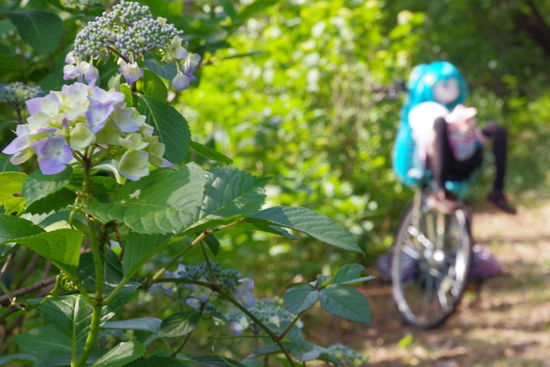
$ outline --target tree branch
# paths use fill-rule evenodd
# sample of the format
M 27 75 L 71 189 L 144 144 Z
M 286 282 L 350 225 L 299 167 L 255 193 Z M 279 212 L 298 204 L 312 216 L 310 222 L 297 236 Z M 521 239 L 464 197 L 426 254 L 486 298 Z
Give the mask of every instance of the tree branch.
M 12 294 L 15 297 L 17 297 L 31 292 L 55 283 L 55 282 L 57 275 L 43 280 L 24 288 L 17 290 L 13 291 Z M 1 297 L 0 295 L 0 306 L 5 306 L 6 303 L 9 303 L 9 299 L 6 295 L 2 295 Z

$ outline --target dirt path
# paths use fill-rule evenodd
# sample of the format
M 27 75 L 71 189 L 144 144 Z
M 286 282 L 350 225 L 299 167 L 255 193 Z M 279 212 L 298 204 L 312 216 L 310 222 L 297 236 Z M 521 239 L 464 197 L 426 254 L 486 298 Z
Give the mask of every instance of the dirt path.
M 519 213 L 516 217 L 493 213 L 476 213 L 473 222 L 473 234 L 476 243 L 487 246 L 503 267 L 505 275 L 487 280 L 478 298 L 475 292 L 467 292 L 457 312 L 439 329 L 428 331 L 417 330 L 403 324 L 392 297 L 390 284 L 380 282 L 368 284 L 364 291 L 371 303 L 373 311 L 373 324 L 361 326 L 334 318 L 328 319 L 321 330 L 339 330 L 341 341 L 370 356 L 369 366 L 406 366 L 410 365 L 451 367 L 460 366 L 471 367 L 502 366 L 527 367 L 550 366 L 550 202 L 545 202 L 534 208 L 519 207 Z M 334 335 L 326 335 L 312 331 L 309 336 L 323 343 L 334 343 Z M 413 340 L 406 346 L 399 346 L 399 342 L 410 332 Z

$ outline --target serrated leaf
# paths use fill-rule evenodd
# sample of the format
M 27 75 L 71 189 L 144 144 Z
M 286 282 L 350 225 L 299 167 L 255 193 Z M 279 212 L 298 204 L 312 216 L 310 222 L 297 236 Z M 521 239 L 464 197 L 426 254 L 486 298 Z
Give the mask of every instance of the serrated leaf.
M 189 365 L 173 358 L 157 356 L 154 355 L 146 359 L 142 358 L 138 359 L 126 365 L 126 367 L 185 367 Z
M 69 229 L 60 229 L 54 231 L 46 232 L 28 237 L 18 238 L 16 242 L 36 252 L 54 264 L 54 265 L 67 274 L 75 275 L 77 270 L 82 242 L 83 237 L 80 231 Z
M 53 325 L 48 325 L 38 328 L 32 329 L 23 333 L 15 335 L 15 339 L 17 344 L 24 352 L 42 356 L 46 355 L 53 352 L 70 353 L 71 351 L 71 339 L 66 335 L 62 333 Z M 81 349 L 84 345 L 84 340 L 77 346 Z
M 371 322 L 372 315 L 367 298 L 361 293 L 352 287 L 345 285 L 338 285 L 330 285 L 320 290 L 321 307 L 326 311 L 334 315 L 339 316 L 354 321 L 369 323 Z
M 282 227 L 293 228 L 326 243 L 345 250 L 356 252 L 363 254 L 364 253 L 350 234 L 337 225 L 330 219 L 318 213 L 305 208 L 291 207 L 284 207 L 280 206 L 266 209 L 245 218 L 244 221 L 252 223 L 274 224 Z
M 112 349 L 95 362 L 91 367 L 118 367 L 122 366 L 143 356 L 145 352 L 145 348 L 140 342 L 136 341 L 131 341 L 129 342 L 123 342 L 119 344 Z
M 236 226 L 238 227 L 260 231 L 286 237 L 291 239 L 296 240 L 297 238 L 289 233 L 288 231 L 283 228 L 277 226 L 257 223 L 243 223 Z
M 189 310 L 191 311 L 179 312 L 171 315 L 166 318 L 162 321 L 160 329 L 158 333 L 158 337 L 179 337 L 187 334 L 194 330 L 198 324 L 200 320 L 200 313 L 195 310 Z
M 138 111 L 143 115 L 147 116 L 147 123 L 155 128 L 155 134 L 159 136 L 160 140 L 166 147 L 166 157 L 170 162 L 180 164 L 185 158 L 189 149 L 191 138 L 191 133 L 187 122 L 183 116 L 173 107 L 165 103 L 157 101 L 152 97 L 141 95 L 139 98 Z
M 106 248 L 103 257 L 107 259 L 104 262 L 104 291 L 108 291 L 114 288 L 122 281 L 123 275 L 122 265 L 117 262 L 117 256 L 110 248 Z M 77 278 L 83 281 L 84 290 L 85 289 L 90 292 L 94 292 L 96 288 L 96 281 L 95 266 L 92 253 L 91 252 L 87 252 L 80 255 L 79 266 L 76 275 Z
M 73 345 L 77 344 L 83 339 L 85 339 L 90 328 L 91 320 L 93 311 L 93 307 L 86 302 L 81 294 L 76 294 L 62 297 L 58 300 L 50 300 L 36 308 L 37 312 L 48 322 L 56 327 L 60 332 L 69 337 Z M 100 320 L 100 325 L 113 317 L 115 313 L 123 307 L 135 291 L 136 286 L 122 289 L 107 306 L 103 307 Z M 40 303 L 41 299 L 34 299 L 29 301 L 32 306 Z
M 256 212 L 260 209 L 265 200 L 265 196 L 263 188 L 270 178 L 258 178 L 246 172 L 240 171 L 236 169 L 222 168 L 214 168 L 211 172 L 206 186 L 204 202 L 201 209 L 200 218 L 208 217 L 210 219 L 229 218 Z
M 145 95 L 149 96 L 162 103 L 166 103 L 167 99 L 168 93 L 167 89 L 163 81 L 153 72 L 149 70 L 144 70 L 143 83 L 143 90 Z
M 136 233 L 132 231 L 128 234 L 125 249 L 123 267 L 124 275 L 134 274 L 141 266 L 140 261 L 145 258 L 148 258 L 154 254 L 162 250 L 165 247 L 159 246 L 171 237 L 170 235 L 145 235 Z
M 22 192 L 22 196 L 26 201 L 26 208 L 28 213 L 37 214 L 47 213 L 53 210 L 58 210 L 75 201 L 76 193 L 64 188 L 69 183 L 72 176 L 72 169 L 69 165 L 63 172 L 55 175 L 45 175 L 39 170 L 35 171 L 29 175 L 23 183 Z
M 319 298 L 319 292 L 309 285 L 298 285 L 287 290 L 283 297 L 285 308 L 294 314 L 298 314 L 314 305 Z
M 332 284 L 336 284 L 344 282 L 352 279 L 359 278 L 361 273 L 365 270 L 365 267 L 359 264 L 349 264 L 341 267 L 336 274 L 333 279 Z
M 205 145 L 192 141 L 190 142 L 190 148 L 198 154 L 205 158 L 218 162 L 228 164 L 228 165 L 233 163 L 233 160 L 221 153 Z
M 193 224 L 198 215 L 203 197 L 203 190 L 206 180 L 204 170 L 191 162 L 177 171 L 170 170 L 164 171 L 156 171 L 136 182 L 128 183 L 118 191 L 111 203 L 107 204 L 92 202 L 88 204 L 88 209 L 91 214 L 105 223 L 112 220 L 118 220 L 123 222 L 134 231 L 141 234 L 164 234 L 177 232 L 186 228 Z
M 13 196 L 16 194 L 21 192 L 23 184 L 27 176 L 25 173 L 15 172 L 2 172 L 0 175 L 0 187 L 2 188 L 0 191 L 0 205 L 4 206 L 5 213 L 8 214 L 15 212 L 19 213 L 23 213 L 25 208 L 25 198 Z
M 338 284 L 347 285 L 352 285 L 359 284 L 363 282 L 375 279 L 375 277 L 373 276 L 365 276 L 367 277 L 363 277 L 352 279 L 338 283 Z M 334 285 L 334 282 L 333 283 Z
M 292 355 L 298 360 L 302 362 L 307 362 L 318 358 L 323 352 L 327 352 L 326 348 L 310 343 L 306 341 L 301 341 L 300 348 L 292 348 L 291 351 Z
M 231 359 L 219 356 L 203 356 L 199 357 L 188 358 L 192 361 L 202 367 L 245 367 L 241 363 Z
M 40 53 L 47 55 L 55 49 L 61 40 L 63 29 L 63 23 L 59 16 L 53 12 L 37 10 L 25 10 L 21 11 L 13 11 L 7 12 L 8 19 L 16 26 L 22 39 L 33 48 Z
M 13 216 L 7 215 L 0 215 L 0 244 L 8 242 L 14 242 L 15 239 L 32 236 L 37 234 L 45 232 L 42 228 L 33 224 L 32 222 L 25 219 Z
M 244 359 L 246 360 L 242 360 L 241 363 L 242 364 L 246 367 L 260 367 L 265 365 L 265 362 L 257 359 Z
M 157 334 L 160 328 L 162 321 L 161 319 L 150 317 L 145 317 L 141 318 L 138 318 L 118 321 L 114 321 L 105 323 L 102 327 L 104 329 L 113 329 L 134 330 L 138 330 L 152 333 Z

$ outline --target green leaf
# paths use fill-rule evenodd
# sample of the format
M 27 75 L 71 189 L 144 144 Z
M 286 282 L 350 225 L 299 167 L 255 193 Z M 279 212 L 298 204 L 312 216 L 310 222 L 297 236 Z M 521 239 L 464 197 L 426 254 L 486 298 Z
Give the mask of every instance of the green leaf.
M 372 315 L 367 298 L 361 293 L 349 285 L 330 285 L 320 290 L 321 307 L 326 311 L 334 315 L 339 316 L 354 321 L 370 323 Z
M 19 172 L 19 166 L 14 165 L 10 162 L 11 156 L 0 154 L 0 172 Z
M 111 249 L 107 248 L 104 253 L 105 262 L 104 271 L 104 290 L 107 291 L 113 289 L 122 281 L 123 273 L 121 264 L 117 262 L 117 256 Z M 80 255 L 78 270 L 76 274 L 77 278 L 83 281 L 84 290 L 85 289 L 90 292 L 94 292 L 96 288 L 96 281 L 95 266 L 92 253 L 91 252 L 87 252 Z
M 191 311 L 180 312 L 173 314 L 166 318 L 162 321 L 158 335 L 158 337 L 179 337 L 187 334 L 194 330 L 198 324 L 200 320 L 200 313 L 195 310 L 189 310 Z
M 319 291 L 315 290 L 313 287 L 308 284 L 304 284 L 293 287 L 287 290 L 283 297 L 285 308 L 292 313 L 296 315 L 309 308 L 314 305 L 319 298 Z
M 76 193 L 64 188 L 69 183 L 72 176 L 72 169 L 69 165 L 63 172 L 55 175 L 44 175 L 39 169 L 30 174 L 23 183 L 22 194 L 26 201 L 27 205 L 27 212 L 34 214 L 38 214 L 47 213 L 53 210 L 57 211 L 73 202 L 76 197 Z
M 69 229 L 60 229 L 54 231 L 41 233 L 33 236 L 28 237 L 18 238 L 16 242 L 36 252 L 54 264 L 54 265 L 67 274 L 75 275 L 77 271 L 83 236 L 80 231 Z
M 265 365 L 264 361 L 262 361 L 258 359 L 246 359 L 240 362 L 246 367 L 261 367 Z
M 0 244 L 8 242 L 14 242 L 16 239 L 26 237 L 32 236 L 37 234 L 45 232 L 41 227 L 35 225 L 31 222 L 25 219 L 13 216 L 7 215 L 0 215 Z
M 199 357 L 188 358 L 192 361 L 202 367 L 245 367 L 240 363 L 234 360 L 227 358 L 219 356 L 203 356 Z
M 132 341 L 130 342 L 123 342 L 116 346 L 104 355 L 93 364 L 92 367 L 118 367 L 122 366 L 143 356 L 145 352 L 145 347 L 140 343 L 136 341 Z
M 245 218 L 245 222 L 254 223 L 272 224 L 295 229 L 326 243 L 345 250 L 356 252 L 363 254 L 363 252 L 349 233 L 344 230 L 328 218 L 318 213 L 305 208 L 291 207 L 284 207 L 280 206 L 266 209 Z
M 125 102 L 127 107 L 137 107 L 137 106 L 134 100 L 134 96 L 132 92 L 130 87 L 126 84 L 122 84 L 121 86 L 120 84 L 120 92 L 122 92 L 125 96 Z
M 191 139 L 191 134 L 186 120 L 175 108 L 165 103 L 160 102 L 149 96 L 141 95 L 139 98 L 138 111 L 143 115 L 147 116 L 147 123 L 155 128 L 155 132 L 160 138 L 160 142 L 166 145 L 166 157 L 170 162 L 178 164 L 184 160 L 188 152 Z
M 246 7 L 240 12 L 239 17 L 241 20 L 245 20 L 251 17 L 252 16 L 256 13 L 262 10 L 274 5 L 279 1 L 275 0 L 260 0 L 253 3 Z
M 341 283 L 352 279 L 359 278 L 361 273 L 365 270 L 365 267 L 359 264 L 349 264 L 341 267 L 336 274 L 333 279 L 332 285 L 333 284 Z
M 323 352 L 327 352 L 326 348 L 310 343 L 306 341 L 301 341 L 300 348 L 292 348 L 291 351 L 292 355 L 298 360 L 302 362 L 307 362 L 318 358 Z
M 118 321 L 114 321 L 105 323 L 102 327 L 104 329 L 113 329 L 134 330 L 138 330 L 148 332 L 155 334 L 159 332 L 162 321 L 161 319 L 150 317 L 145 317 L 141 318 L 138 318 Z
M 71 339 L 66 335 L 62 333 L 53 325 L 45 326 L 33 329 L 15 336 L 16 343 L 24 352 L 42 356 L 54 352 L 71 353 Z M 83 348 L 84 344 L 83 342 L 79 344 L 79 348 Z
M 7 70 L 16 70 L 20 68 L 21 64 L 20 60 L 14 57 L 7 55 L 0 54 L 0 69 Z
M 215 256 L 218 255 L 220 248 L 220 243 L 216 237 L 212 234 L 208 234 L 203 240 L 205 243 L 210 249 Z
M 297 238 L 289 233 L 288 231 L 283 228 L 277 226 L 257 223 L 243 223 L 236 226 L 238 227 L 260 231 L 286 237 L 291 239 L 296 240 Z
M 37 356 L 31 354 L 15 353 L 17 354 L 12 354 L 1 356 L 0 357 L 0 365 L 3 366 L 7 366 L 8 362 L 17 361 L 28 361 L 33 362 L 37 360 Z
M 208 217 L 210 219 L 225 218 L 229 218 L 253 213 L 259 210 L 265 201 L 265 196 L 263 188 L 270 178 L 258 178 L 246 172 L 240 171 L 236 169 L 222 168 L 214 168 L 211 172 L 206 188 L 204 202 L 201 209 L 200 218 Z
M 85 339 L 90 328 L 91 320 L 93 311 L 93 307 L 86 302 L 81 294 L 76 294 L 62 297 L 58 300 L 51 299 L 36 308 L 37 312 L 49 323 L 54 325 L 61 333 L 65 335 L 76 345 Z M 123 288 L 107 306 L 103 307 L 100 320 L 100 324 L 104 323 L 123 307 L 135 291 L 136 286 Z M 33 299 L 28 302 L 32 305 L 40 303 L 41 299 Z
M 128 183 L 118 191 L 111 203 L 107 204 L 92 202 L 88 204 L 88 209 L 91 214 L 105 223 L 112 220 L 118 220 L 123 222 L 135 232 L 143 234 L 164 234 L 177 232 L 190 226 L 197 218 L 202 201 L 205 182 L 205 172 L 197 165 L 190 163 L 177 171 L 171 170 L 158 170 L 153 172 L 148 176 L 140 179 L 140 181 Z
M 144 61 L 144 65 L 150 70 L 160 77 L 171 82 L 177 74 L 177 69 L 176 65 L 171 65 L 163 64 L 160 66 L 155 59 L 151 58 Z
M 184 367 L 189 366 L 181 361 L 174 359 L 175 358 L 163 357 L 154 355 L 146 359 L 141 358 L 130 363 L 125 366 L 128 367 Z
M 154 254 L 162 250 L 165 246 L 159 246 L 171 237 L 170 235 L 145 235 L 130 231 L 127 237 L 124 256 L 123 267 L 124 275 L 134 274 L 143 264 L 140 264 L 140 261 L 145 258 L 149 258 Z
M 120 92 L 120 90 L 121 82 L 120 82 L 122 74 L 118 73 L 117 73 L 109 79 L 108 86 L 108 90 L 113 89 L 118 92 Z
M 144 83 L 143 88 L 144 94 L 155 99 L 156 100 L 165 104 L 167 100 L 168 93 L 167 89 L 163 81 L 153 72 L 149 70 L 144 70 L 143 73 L 144 73 L 143 82 Z
M 226 0 L 217 0 L 217 4 L 221 5 L 228 16 L 233 20 L 235 20 L 237 17 L 238 19 L 237 13 L 234 8 L 232 3 L 230 1 Z
M 38 360 L 34 366 L 35 367 L 48 367 L 71 366 L 71 353 L 64 353 L 66 354 L 40 356 L 42 358 Z M 96 347 L 92 349 L 91 353 L 86 362 L 86 366 L 89 366 L 97 360 L 109 350 L 102 348 Z M 77 350 L 77 361 L 83 351 Z
M 61 41 L 63 30 L 63 25 L 62 21 L 58 15 L 52 12 L 35 10 L 27 11 L 11 11 L 6 13 L 11 22 L 16 26 L 21 37 L 24 41 L 40 53 L 46 55 L 53 51 Z
M 278 344 L 273 344 L 266 346 L 256 349 L 251 355 L 247 356 L 247 358 L 251 358 L 262 355 L 269 354 L 273 354 L 279 352 L 279 353 L 283 353 Z M 290 350 L 298 348 L 298 345 L 295 344 L 291 342 L 282 342 L 283 347 L 287 350 Z
M 15 212 L 19 213 L 23 213 L 25 208 L 25 198 L 13 196 L 15 194 L 20 193 L 22 188 L 23 182 L 26 178 L 27 174 L 18 172 L 2 172 L 0 175 L 0 186 L 2 189 L 0 192 L 0 205 L 4 206 L 5 213 L 8 214 Z
M 190 148 L 198 154 L 205 158 L 218 162 L 228 164 L 232 164 L 233 160 L 221 153 L 205 145 L 192 141 L 190 142 Z

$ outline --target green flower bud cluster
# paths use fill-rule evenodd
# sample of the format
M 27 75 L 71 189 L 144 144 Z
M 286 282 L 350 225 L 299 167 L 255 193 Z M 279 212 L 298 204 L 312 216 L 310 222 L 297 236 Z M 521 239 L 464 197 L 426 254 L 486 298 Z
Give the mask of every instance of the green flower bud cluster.
M 338 343 L 329 347 L 327 353 L 334 358 L 342 360 L 346 365 L 351 366 L 361 366 L 363 363 L 368 361 L 368 356 L 365 356 L 357 352 L 342 344 Z
M 115 5 L 110 13 L 105 12 L 87 25 L 76 37 L 74 45 L 74 57 L 82 59 L 98 58 L 108 50 L 114 51 L 133 63 L 137 57 L 156 49 L 164 49 L 164 53 L 168 51 L 174 38 L 183 35 L 183 31 L 177 30 L 173 24 L 167 24 L 164 18 L 153 19 L 153 16 L 148 6 L 143 6 L 137 2 L 127 2 L 122 0 L 120 4 Z
M 23 107 L 26 101 L 34 98 L 44 94 L 44 91 L 39 87 L 30 87 L 23 83 L 19 82 L 14 82 L 14 83 L 3 85 L 0 89 L 0 101 L 6 102 L 15 108 L 19 109 Z
M 66 8 L 75 9 L 77 8 L 83 10 L 91 7 L 91 6 L 100 4 L 100 0 L 61 0 L 60 2 L 62 6 Z

